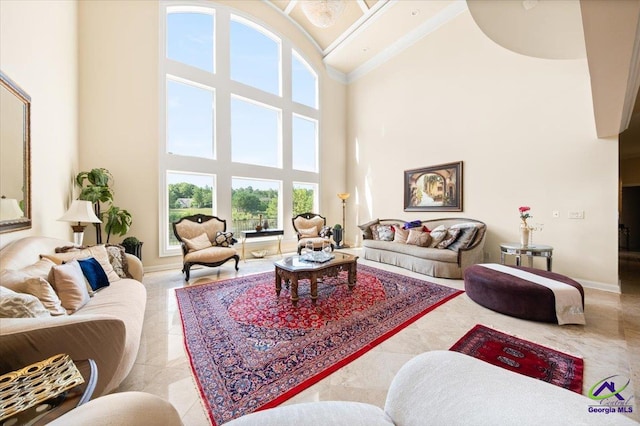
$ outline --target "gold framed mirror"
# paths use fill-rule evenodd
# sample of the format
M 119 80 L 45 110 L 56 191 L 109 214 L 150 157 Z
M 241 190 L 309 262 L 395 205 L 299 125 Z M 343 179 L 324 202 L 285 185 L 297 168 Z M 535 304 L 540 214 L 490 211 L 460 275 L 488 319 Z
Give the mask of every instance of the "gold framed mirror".
M 0 233 L 10 232 L 32 228 L 30 179 L 30 113 L 31 101 L 30 96 L 0 70 L 0 225 Z

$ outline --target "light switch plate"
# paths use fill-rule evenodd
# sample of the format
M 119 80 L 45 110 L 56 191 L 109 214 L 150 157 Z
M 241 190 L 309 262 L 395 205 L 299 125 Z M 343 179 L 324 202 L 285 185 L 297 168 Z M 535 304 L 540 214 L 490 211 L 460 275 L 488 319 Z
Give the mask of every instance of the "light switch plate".
M 568 214 L 568 218 L 571 219 L 584 219 L 584 211 L 569 211 Z

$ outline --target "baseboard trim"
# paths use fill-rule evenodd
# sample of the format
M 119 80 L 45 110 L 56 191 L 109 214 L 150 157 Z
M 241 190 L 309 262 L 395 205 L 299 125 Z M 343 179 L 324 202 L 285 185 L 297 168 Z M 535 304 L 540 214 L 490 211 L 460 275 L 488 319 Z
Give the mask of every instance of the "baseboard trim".
M 618 280 L 618 285 L 587 280 L 572 278 L 579 282 L 582 286 L 587 288 L 610 292 L 620 294 L 621 292 L 620 286 L 620 282 Z

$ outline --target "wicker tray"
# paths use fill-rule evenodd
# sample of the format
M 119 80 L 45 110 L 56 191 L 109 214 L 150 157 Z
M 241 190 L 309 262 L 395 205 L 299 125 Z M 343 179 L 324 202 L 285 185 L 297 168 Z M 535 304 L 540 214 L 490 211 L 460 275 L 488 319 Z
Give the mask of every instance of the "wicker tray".
M 84 379 L 69 356 L 65 354 L 59 354 L 47 359 L 30 365 L 21 369 L 0 376 L 0 420 L 3 420 L 25 410 L 57 396 L 69 389 L 84 383 Z

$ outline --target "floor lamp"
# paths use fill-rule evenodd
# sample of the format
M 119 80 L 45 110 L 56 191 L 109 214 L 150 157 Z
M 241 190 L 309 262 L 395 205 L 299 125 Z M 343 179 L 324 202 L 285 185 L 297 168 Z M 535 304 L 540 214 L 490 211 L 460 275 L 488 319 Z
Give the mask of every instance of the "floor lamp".
M 337 248 L 348 248 L 349 246 L 347 245 L 345 240 L 346 236 L 345 227 L 346 205 L 346 200 L 350 197 L 350 193 L 338 193 L 337 195 L 342 201 L 342 231 L 343 239 L 342 244 Z

